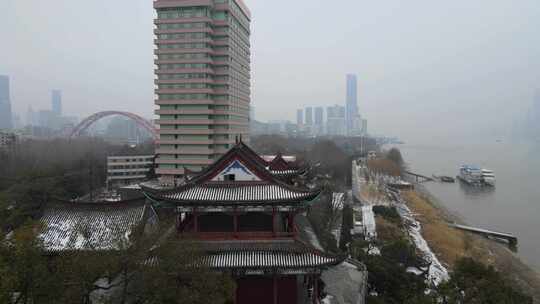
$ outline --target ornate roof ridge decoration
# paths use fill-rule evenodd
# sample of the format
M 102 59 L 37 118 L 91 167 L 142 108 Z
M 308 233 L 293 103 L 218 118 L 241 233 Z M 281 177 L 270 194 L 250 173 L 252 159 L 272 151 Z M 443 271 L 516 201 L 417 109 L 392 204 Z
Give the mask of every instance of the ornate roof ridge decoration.
M 263 159 L 240 139 L 231 149 L 212 164 L 205 169 L 198 175 L 193 177 L 189 182 L 194 182 L 207 181 L 211 179 L 216 175 L 235 157 L 241 160 L 249 169 L 253 169 L 255 174 L 264 180 L 276 180 L 267 169 L 267 162 Z
M 296 169 L 290 164 L 285 160 L 283 159 L 281 151 L 280 153 L 279 151 L 273 160 L 269 162 L 269 169 L 272 170 L 279 171 Z
M 130 208 L 143 206 L 146 204 L 144 199 L 139 198 L 135 198 L 127 200 L 111 201 L 100 201 L 96 202 L 80 201 L 75 201 L 57 198 L 53 201 L 47 202 L 45 208 L 93 208 L 101 210 L 105 208 Z
M 193 177 L 184 183 L 172 189 L 163 190 L 150 188 L 140 185 L 144 192 L 158 200 L 187 203 L 200 202 L 296 202 L 311 200 L 320 195 L 321 189 L 312 189 L 296 187 L 287 183 L 270 172 L 267 167 L 264 160 L 240 140 L 224 155 L 198 175 Z M 259 179 L 254 181 L 217 181 L 213 179 L 235 161 L 239 161 Z

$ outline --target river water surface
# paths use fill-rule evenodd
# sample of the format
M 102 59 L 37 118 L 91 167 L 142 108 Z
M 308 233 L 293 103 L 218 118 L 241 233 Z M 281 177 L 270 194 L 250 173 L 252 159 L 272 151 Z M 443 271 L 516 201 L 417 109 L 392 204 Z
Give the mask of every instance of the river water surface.
M 404 158 L 412 171 L 429 176 L 433 174 L 454 176 L 458 174 L 459 167 L 463 164 L 475 164 L 495 171 L 497 183 L 495 188 L 472 188 L 457 181 L 453 184 L 449 183 L 428 182 L 424 185 L 449 210 L 460 215 L 468 225 L 515 234 L 518 238 L 518 255 L 528 264 L 540 272 L 540 143 L 511 143 L 494 139 L 483 142 L 478 142 L 463 144 L 417 144 L 413 142 L 398 146 L 402 152 Z

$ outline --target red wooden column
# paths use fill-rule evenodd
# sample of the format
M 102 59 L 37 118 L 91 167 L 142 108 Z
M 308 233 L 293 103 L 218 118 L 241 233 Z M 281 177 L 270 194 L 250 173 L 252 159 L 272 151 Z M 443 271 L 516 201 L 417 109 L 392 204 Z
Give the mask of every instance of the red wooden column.
M 276 237 L 276 211 L 275 206 L 272 210 L 272 229 L 273 237 Z
M 318 304 L 318 293 L 319 295 L 318 286 L 318 277 L 315 275 L 313 275 L 313 304 Z
M 197 233 L 199 229 L 198 228 L 198 214 L 196 209 L 193 209 L 194 223 L 194 232 Z
M 291 210 L 291 213 L 290 211 L 288 217 L 288 221 L 289 231 L 287 232 L 294 232 L 294 214 Z
M 237 209 L 235 206 L 233 213 L 233 219 L 234 233 L 234 237 L 237 238 L 238 238 L 238 214 Z
M 277 276 L 275 273 L 273 276 L 273 304 L 278 304 L 278 283 Z
M 236 287 L 234 293 L 234 297 L 233 302 L 234 304 L 238 304 L 238 294 L 239 288 L 238 283 L 239 285 L 238 281 L 239 282 L 237 279 L 236 284 L 237 282 Z

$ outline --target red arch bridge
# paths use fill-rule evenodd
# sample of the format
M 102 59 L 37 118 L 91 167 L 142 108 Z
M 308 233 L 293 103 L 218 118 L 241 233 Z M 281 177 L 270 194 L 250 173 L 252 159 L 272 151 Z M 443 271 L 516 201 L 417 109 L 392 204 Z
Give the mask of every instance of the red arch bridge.
M 135 122 L 141 127 L 145 129 L 150 133 L 154 140 L 158 140 L 158 133 L 155 127 L 148 121 L 142 117 L 138 115 L 129 112 L 119 111 L 102 111 L 89 116 L 79 123 L 69 134 L 69 138 L 73 138 L 79 136 L 93 124 L 97 121 L 105 117 L 116 115 L 124 116 L 131 119 Z

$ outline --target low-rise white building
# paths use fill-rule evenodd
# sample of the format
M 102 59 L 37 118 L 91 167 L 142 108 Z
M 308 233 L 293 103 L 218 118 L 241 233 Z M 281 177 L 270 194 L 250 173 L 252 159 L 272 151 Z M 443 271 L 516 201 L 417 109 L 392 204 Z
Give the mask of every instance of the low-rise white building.
M 1 132 L 0 130 L 0 148 L 8 148 L 13 146 L 17 142 L 17 138 L 16 134 L 7 132 Z
M 107 183 L 108 187 L 118 187 L 142 182 L 148 179 L 148 175 L 154 165 L 154 155 L 135 155 L 133 156 L 111 156 L 107 157 Z

